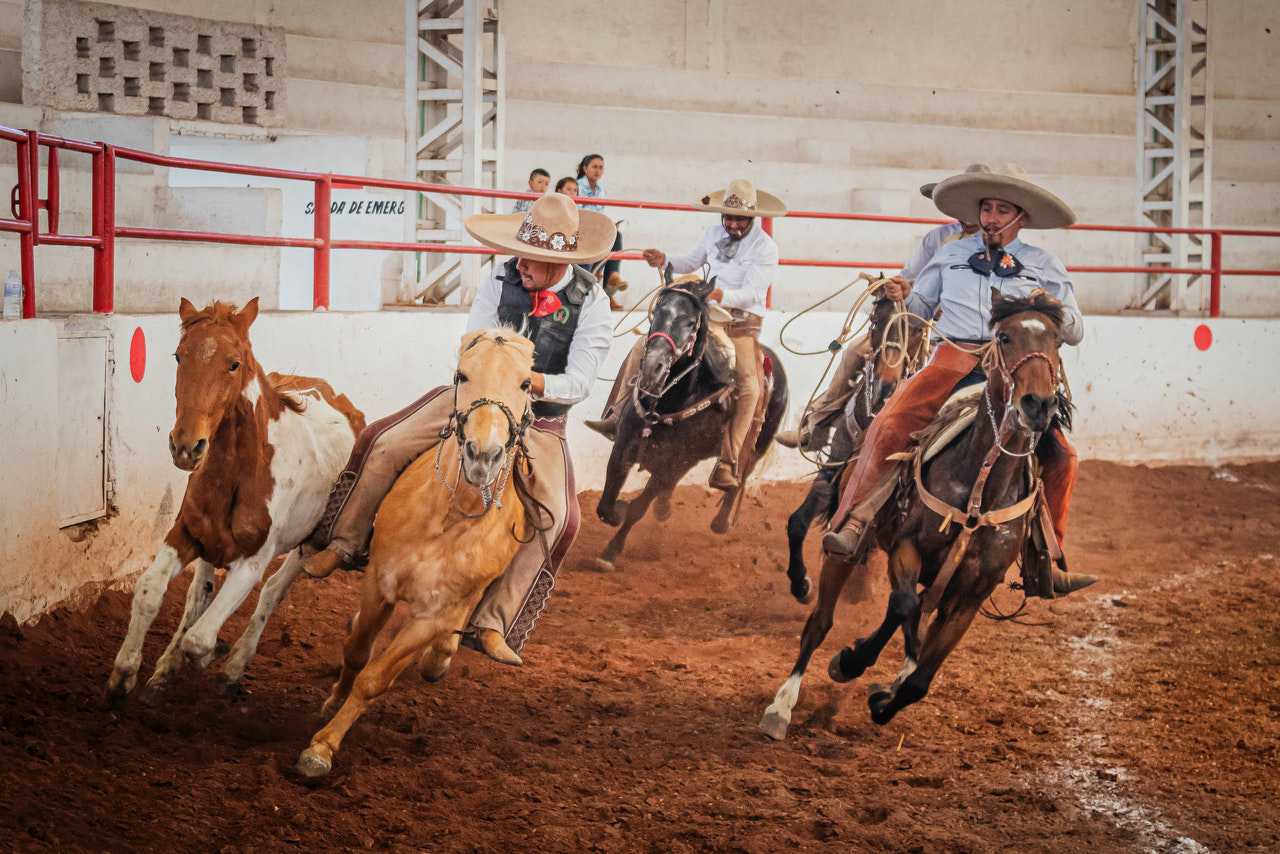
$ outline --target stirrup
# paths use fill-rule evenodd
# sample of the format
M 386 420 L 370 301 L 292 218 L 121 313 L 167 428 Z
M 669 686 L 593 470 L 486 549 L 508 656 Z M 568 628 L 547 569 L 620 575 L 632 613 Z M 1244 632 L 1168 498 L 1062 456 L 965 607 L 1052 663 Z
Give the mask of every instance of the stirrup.
M 822 548 L 823 552 L 833 557 L 850 559 L 855 555 L 860 547 L 868 526 L 858 520 L 850 518 L 841 528 L 829 531 L 824 534 L 822 541 Z

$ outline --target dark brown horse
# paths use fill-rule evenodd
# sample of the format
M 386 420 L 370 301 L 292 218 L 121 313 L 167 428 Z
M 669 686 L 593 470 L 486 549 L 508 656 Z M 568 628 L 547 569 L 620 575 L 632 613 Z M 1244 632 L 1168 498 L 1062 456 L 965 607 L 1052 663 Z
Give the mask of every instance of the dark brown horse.
M 964 516 L 947 522 L 923 501 L 914 479 L 905 479 L 895 496 L 884 504 L 853 559 L 825 557 L 819 587 L 819 601 L 804 626 L 798 660 L 761 721 L 761 727 L 771 738 L 784 738 L 808 662 L 831 628 L 836 601 L 852 570 L 863 565 L 873 542 L 889 554 L 889 576 L 892 587 L 884 620 L 875 633 L 836 653 L 827 671 L 838 683 L 855 679 L 871 666 L 899 627 L 903 629 L 906 662 L 891 687 L 871 686 L 868 702 L 873 721 L 884 725 L 902 708 L 924 698 L 940 666 L 966 632 L 981 605 L 1028 547 L 1031 514 L 1025 512 L 998 524 L 967 524 Z M 982 514 L 1025 504 L 1036 488 L 1028 474 L 1036 441 L 1062 413 L 1057 390 L 1061 369 L 1058 354 L 1063 309 L 1055 300 L 1039 295 L 1024 299 L 1007 299 L 992 289 L 994 341 L 987 386 L 974 424 L 921 470 L 920 482 L 932 498 L 963 509 L 976 493 Z M 926 601 L 938 608 L 922 640 L 920 623 Z M 952 569 L 939 590 L 931 589 L 943 569 Z M 951 547 L 959 540 L 961 546 L 953 556 Z
M 835 413 L 828 422 L 815 425 L 815 433 L 831 429 L 830 449 L 826 460 L 817 473 L 804 500 L 788 519 L 787 533 L 789 549 L 788 575 L 791 593 L 800 603 L 808 603 L 812 597 L 812 587 L 804 560 L 804 542 L 815 520 L 825 520 L 830 513 L 834 494 L 848 462 L 855 457 L 863 436 L 873 418 L 901 381 L 922 363 L 927 353 L 927 339 L 924 334 L 925 324 L 917 316 L 901 314 L 902 305 L 882 296 L 873 303 L 868 336 L 870 352 L 848 403 L 843 411 Z
M 706 296 L 716 287 L 713 279 L 678 280 L 661 291 L 655 303 L 634 392 L 623 402 L 597 514 L 607 525 L 620 526 L 596 564 L 608 571 L 624 547 L 629 532 L 657 498 L 659 519 L 669 517 L 669 497 L 679 481 L 698 461 L 717 456 L 733 411 L 729 398 L 733 373 L 717 360 L 709 347 L 710 331 Z M 731 526 L 749 475 L 774 438 L 788 405 L 787 377 L 775 353 L 762 345 L 766 374 L 771 376 L 762 424 L 752 453 L 741 460 L 740 487 L 726 492 L 711 526 L 716 533 L 725 533 Z M 641 494 L 628 502 L 617 499 L 626 478 L 634 464 L 651 473 Z

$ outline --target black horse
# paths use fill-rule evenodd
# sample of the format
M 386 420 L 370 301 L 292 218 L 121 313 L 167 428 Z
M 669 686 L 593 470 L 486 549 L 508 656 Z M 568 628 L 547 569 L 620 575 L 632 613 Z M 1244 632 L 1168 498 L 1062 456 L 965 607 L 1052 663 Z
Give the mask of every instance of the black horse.
M 823 521 L 830 515 L 840 479 L 849 460 L 855 456 L 863 435 L 874 417 L 908 372 L 923 361 L 927 345 L 923 321 L 914 316 L 891 323 L 900 306 L 886 297 L 880 297 L 873 305 L 869 329 L 869 350 L 864 369 L 857 379 L 848 405 L 815 427 L 815 435 L 831 430 L 830 448 L 825 465 L 818 471 L 803 502 L 789 517 L 787 531 L 789 550 L 788 576 L 792 595 L 801 603 L 808 603 L 812 597 L 812 588 L 803 554 L 805 538 L 816 520 Z
M 619 404 L 621 410 L 605 483 L 597 508 L 598 517 L 607 524 L 620 527 L 597 562 L 600 569 L 612 569 L 630 531 L 656 498 L 658 519 L 670 517 L 669 497 L 679 481 L 699 460 L 718 456 L 731 416 L 732 371 L 711 345 L 707 297 L 715 287 L 714 276 L 709 282 L 700 279 L 679 281 L 664 288 L 656 300 L 635 386 Z M 788 390 L 785 372 L 774 351 L 761 345 L 768 378 L 763 422 L 751 452 L 739 460 L 739 487 L 726 492 L 710 528 L 717 533 L 726 533 L 735 519 L 748 476 L 774 438 L 787 408 Z M 651 474 L 641 494 L 629 502 L 617 498 L 632 465 L 638 465 Z

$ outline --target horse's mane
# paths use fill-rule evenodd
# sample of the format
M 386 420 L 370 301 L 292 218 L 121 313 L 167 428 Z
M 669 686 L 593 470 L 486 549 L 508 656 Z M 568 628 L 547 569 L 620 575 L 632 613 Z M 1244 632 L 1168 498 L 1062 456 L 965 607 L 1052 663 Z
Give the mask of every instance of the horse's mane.
M 229 322 L 239 309 L 236 304 L 220 301 L 216 301 L 181 321 L 181 330 L 184 332 L 197 325 L 206 322 Z
M 997 302 L 993 302 L 990 323 L 992 327 L 1011 316 L 1028 311 L 1035 311 L 1046 316 L 1060 329 L 1065 320 L 1065 310 L 1061 302 L 1043 292 L 1036 292 L 1027 297 L 1007 297 Z

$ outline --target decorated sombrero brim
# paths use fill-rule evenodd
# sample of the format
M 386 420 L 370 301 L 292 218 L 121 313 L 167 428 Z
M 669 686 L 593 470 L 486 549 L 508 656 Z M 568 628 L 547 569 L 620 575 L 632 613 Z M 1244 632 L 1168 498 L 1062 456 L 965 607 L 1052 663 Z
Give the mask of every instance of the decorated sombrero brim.
M 963 222 L 975 221 L 980 204 L 983 199 L 995 198 L 1016 205 L 1026 213 L 1025 227 L 1035 229 L 1054 229 L 1069 226 L 1076 221 L 1075 213 L 1067 203 L 1051 192 L 1033 183 L 1019 167 L 1011 164 L 1002 169 L 986 173 L 969 173 L 953 176 L 939 183 L 932 191 L 932 199 L 940 211 Z
M 613 221 L 607 215 L 578 209 L 572 199 L 561 193 L 548 193 L 535 200 L 527 212 L 510 214 L 475 214 L 464 221 L 465 230 L 481 244 L 522 258 L 553 263 L 591 263 L 608 255 L 615 241 L 617 231 Z
M 764 191 L 756 189 L 752 183 L 744 179 L 731 181 L 727 189 L 714 191 L 700 197 L 694 205 L 699 210 L 736 216 L 761 217 L 779 217 L 787 215 L 787 208 L 780 198 Z
M 992 171 L 991 167 L 984 163 L 974 163 L 965 168 L 965 174 L 990 174 Z M 932 199 L 934 190 L 940 182 L 930 182 L 920 186 L 919 191 L 925 198 Z

